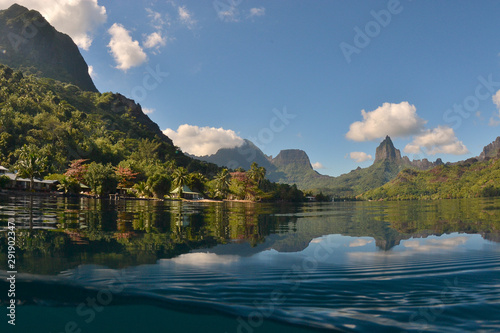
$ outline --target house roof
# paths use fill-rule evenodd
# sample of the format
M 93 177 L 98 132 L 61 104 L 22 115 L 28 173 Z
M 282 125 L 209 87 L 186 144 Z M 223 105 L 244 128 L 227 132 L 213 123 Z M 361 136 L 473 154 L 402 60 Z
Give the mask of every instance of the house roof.
M 2 166 L 0 166 L 0 171 L 10 171 L 8 169 Z
M 26 178 L 22 178 L 17 176 L 17 174 L 8 172 L 2 175 L 8 177 L 9 179 L 13 181 L 26 182 L 30 182 L 30 179 Z M 34 178 L 34 183 L 53 184 L 55 184 L 59 182 L 58 180 L 42 180 Z
M 187 194 L 199 194 L 201 193 L 195 192 L 193 192 L 188 186 L 184 185 L 182 188 L 182 193 Z M 180 193 L 179 192 L 180 187 L 177 187 L 177 188 L 173 190 L 169 193 L 174 194 Z

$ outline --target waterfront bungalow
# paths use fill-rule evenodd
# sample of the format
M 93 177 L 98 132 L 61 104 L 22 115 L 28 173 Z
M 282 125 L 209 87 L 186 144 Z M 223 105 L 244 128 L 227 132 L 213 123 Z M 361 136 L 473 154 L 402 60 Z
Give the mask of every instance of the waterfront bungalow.
M 184 185 L 182 188 L 182 198 L 192 200 L 196 200 L 203 199 L 203 197 L 201 193 L 192 191 L 188 186 Z M 177 188 L 171 191 L 170 194 L 173 197 L 177 197 L 179 193 L 181 187 L 177 187 Z
M 6 167 L 0 166 L 0 177 L 4 177 L 8 179 L 4 187 L 7 189 L 18 190 L 28 190 L 30 187 L 30 179 L 18 177 L 19 176 L 15 173 L 10 172 Z M 43 180 L 34 178 L 34 190 L 39 191 L 51 191 L 56 190 L 56 187 L 59 182 L 56 180 Z

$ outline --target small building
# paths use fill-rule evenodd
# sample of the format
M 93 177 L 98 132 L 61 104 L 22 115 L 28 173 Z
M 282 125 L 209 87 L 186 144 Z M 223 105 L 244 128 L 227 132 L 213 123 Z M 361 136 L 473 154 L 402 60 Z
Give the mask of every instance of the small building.
M 5 186 L 7 189 L 24 190 L 28 190 L 30 187 L 30 179 L 18 177 L 19 176 L 15 173 L 10 172 L 6 167 L 0 166 L 0 176 L 8 177 L 9 181 Z M 55 190 L 57 185 L 60 182 L 56 180 L 41 180 L 34 178 L 34 190 L 39 191 L 51 191 Z
M 188 186 L 184 185 L 182 188 L 182 198 L 192 200 L 198 200 L 203 199 L 203 197 L 201 193 L 197 192 L 193 192 Z M 180 189 L 180 187 L 177 187 L 177 188 L 171 191 L 170 194 L 172 196 L 178 196 Z

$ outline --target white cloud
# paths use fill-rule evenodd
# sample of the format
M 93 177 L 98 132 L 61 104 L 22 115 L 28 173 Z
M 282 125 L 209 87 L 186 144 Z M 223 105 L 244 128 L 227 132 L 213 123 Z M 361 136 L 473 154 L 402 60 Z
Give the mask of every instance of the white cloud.
M 241 258 L 235 255 L 219 255 L 212 253 L 193 252 L 195 253 L 191 253 L 183 254 L 175 258 L 169 260 L 179 265 L 202 266 L 207 266 L 225 264 L 231 264 L 236 262 Z
M 159 30 L 163 28 L 167 23 L 167 22 L 163 17 L 161 13 L 153 11 L 152 9 L 148 8 L 146 8 L 146 10 L 148 14 L 148 16 L 151 20 L 151 24 L 155 29 Z
M 495 104 L 499 110 L 500 108 L 500 90 L 496 92 L 495 95 L 493 95 L 492 99 Z
M 170 129 L 166 129 L 163 133 L 173 140 L 174 144 L 179 147 L 185 152 L 198 156 L 202 156 L 215 154 L 220 148 L 232 148 L 241 146 L 245 141 L 232 130 L 226 130 L 222 128 L 202 127 L 185 124 L 178 127 L 177 131 Z
M 132 67 L 139 66 L 147 60 L 147 57 L 143 50 L 140 46 L 138 41 L 134 41 L 130 35 L 129 31 L 124 28 L 121 24 L 114 23 L 108 31 L 112 37 L 108 45 L 117 64 L 117 68 L 125 71 Z
M 236 6 L 232 5 L 230 5 L 225 6 L 220 7 L 222 8 L 217 8 L 217 12 L 219 19 L 220 19 L 225 22 L 239 22 L 239 18 L 240 14 L 239 11 Z
M 488 124 L 490 126 L 495 127 L 499 125 L 500 125 L 500 115 L 496 115 L 492 117 L 491 117 Z
M 93 79 L 97 77 L 97 75 L 94 70 L 93 66 L 89 65 L 88 68 L 88 72 L 91 77 L 92 79 L 93 77 Z
M 402 246 L 409 249 L 419 251 L 426 251 L 426 252 L 442 250 L 451 250 L 456 248 L 462 245 L 466 244 L 470 237 L 468 236 L 460 236 L 456 237 L 441 239 L 414 239 L 406 240 L 402 242 Z
M 499 112 L 494 114 L 490 119 L 489 122 L 489 126 L 496 126 L 500 125 L 500 90 L 498 91 L 497 91 L 495 95 L 493 95 L 492 99 L 494 103 L 497 107 L 499 111 Z
M 349 247 L 362 247 L 373 242 L 373 239 L 358 238 L 349 243 Z
M 410 153 L 417 154 L 422 153 L 424 149 L 426 154 L 434 155 L 440 153 L 457 155 L 461 155 L 469 153 L 468 149 L 466 147 L 456 136 L 453 129 L 446 126 L 438 126 L 437 128 L 425 130 L 420 134 L 414 137 L 413 141 L 404 148 L 405 153 Z
M 143 107 L 142 109 L 145 115 L 146 114 L 151 114 L 156 110 L 152 108 L 147 108 Z
M 51 24 L 58 30 L 69 35 L 81 49 L 88 50 L 93 40 L 92 33 L 100 26 L 106 22 L 107 18 L 106 8 L 103 6 L 99 6 L 97 0 L 61 0 L 57 1 L 37 0 L 0 0 L 0 8 L 9 8 L 12 4 L 17 3 L 31 9 L 39 11 L 47 20 Z
M 261 8 L 251 8 L 250 11 L 250 17 L 260 16 L 264 16 L 265 14 L 265 8 L 263 7 L 259 7 Z
M 178 13 L 180 21 L 190 29 L 194 28 L 197 22 L 193 17 L 193 15 L 187 10 L 185 6 L 179 6 L 178 9 Z
M 373 159 L 372 155 L 370 155 L 364 152 L 351 152 L 349 155 L 350 158 L 359 163 L 361 163 L 369 160 L 373 160 Z
M 325 169 L 325 167 L 319 162 L 314 163 L 312 165 L 313 169 L 317 170 L 320 169 Z
M 158 48 L 166 45 L 166 38 L 162 36 L 161 32 L 155 32 L 147 36 L 146 40 L 144 43 L 144 47 L 149 48 Z
M 399 137 L 406 137 L 410 135 L 419 133 L 423 128 L 426 122 L 417 115 L 415 106 L 411 105 L 407 102 L 402 102 L 398 104 L 390 103 L 385 103 L 373 111 L 366 112 L 365 110 L 360 111 L 364 120 L 352 123 L 346 137 L 347 138 L 354 141 L 367 141 L 382 138 L 389 134 L 392 138 Z

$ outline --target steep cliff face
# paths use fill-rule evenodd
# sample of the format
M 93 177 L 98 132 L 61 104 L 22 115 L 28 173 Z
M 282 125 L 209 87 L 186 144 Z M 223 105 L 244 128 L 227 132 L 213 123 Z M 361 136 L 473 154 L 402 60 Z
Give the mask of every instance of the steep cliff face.
M 499 152 L 500 146 L 500 136 L 496 138 L 496 140 L 484 147 L 482 152 L 481 153 L 478 158 L 478 160 L 485 160 L 486 158 L 497 157 Z
M 375 163 L 376 163 L 380 161 L 388 161 L 395 162 L 399 163 L 401 160 L 401 155 L 400 150 L 396 149 L 394 146 L 392 141 L 389 136 L 386 136 L 385 140 L 381 142 L 381 144 L 376 148 Z
M 284 167 L 288 166 L 293 165 L 299 168 L 304 168 L 308 169 L 313 170 L 308 156 L 305 151 L 297 149 L 290 149 L 286 150 L 281 150 L 280 152 L 272 161 L 273 164 L 278 167 Z
M 46 21 L 39 12 L 15 4 L 5 10 L 0 11 L 0 62 L 14 69 L 21 70 L 26 73 L 36 74 L 37 76 L 50 78 L 75 85 L 84 90 L 98 92 L 88 72 L 88 67 L 75 43 L 69 36 L 59 32 Z

